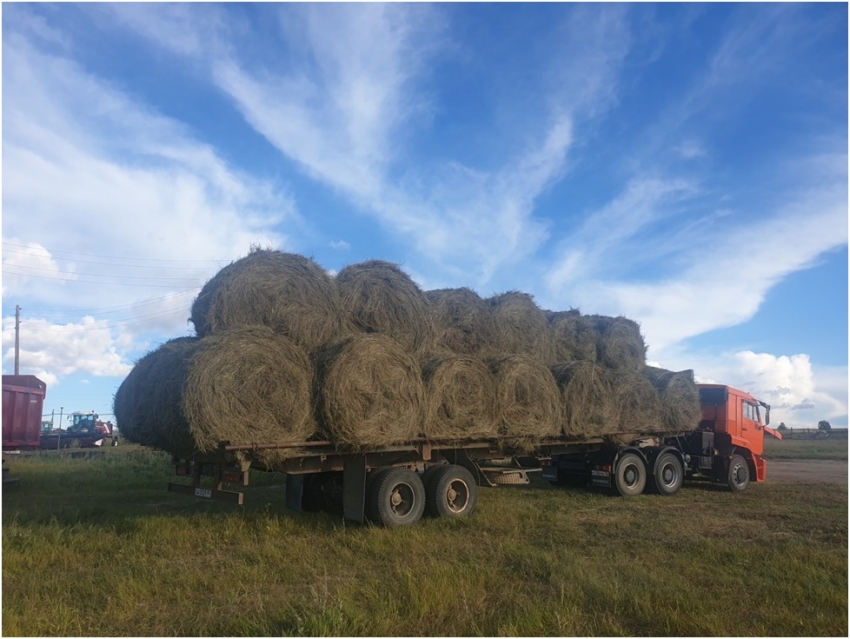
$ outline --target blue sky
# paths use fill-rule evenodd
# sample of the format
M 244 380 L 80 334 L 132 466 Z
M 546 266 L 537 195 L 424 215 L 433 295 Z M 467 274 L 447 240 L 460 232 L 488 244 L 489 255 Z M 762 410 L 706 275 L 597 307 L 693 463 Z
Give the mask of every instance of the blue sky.
M 531 292 L 543 308 L 627 316 L 641 322 L 651 362 L 670 369 L 693 368 L 700 380 L 738 385 L 774 405 L 773 422 L 812 428 L 821 419 L 847 426 L 848 41 L 846 4 L 276 4 L 6 4 L 2 6 L 3 272 L 3 373 L 13 371 L 14 305 L 23 307 L 21 368 L 48 381 L 47 409 L 111 411 L 112 395 L 136 359 L 166 339 L 192 332 L 187 319 L 194 294 L 217 270 L 258 244 L 309 255 L 330 271 L 373 257 L 399 263 L 425 289 L 468 285 L 484 297 L 511 289 Z

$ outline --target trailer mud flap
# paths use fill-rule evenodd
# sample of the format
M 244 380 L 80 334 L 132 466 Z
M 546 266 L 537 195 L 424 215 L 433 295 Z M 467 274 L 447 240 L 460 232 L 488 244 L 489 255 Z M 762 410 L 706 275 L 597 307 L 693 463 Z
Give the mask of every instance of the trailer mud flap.
M 365 455 L 352 455 L 344 457 L 343 478 L 343 516 L 347 520 L 363 524 L 365 520 L 365 509 L 366 487 L 367 468 Z
M 612 488 L 611 473 L 605 470 L 591 469 L 591 486 L 595 487 L 608 488 Z

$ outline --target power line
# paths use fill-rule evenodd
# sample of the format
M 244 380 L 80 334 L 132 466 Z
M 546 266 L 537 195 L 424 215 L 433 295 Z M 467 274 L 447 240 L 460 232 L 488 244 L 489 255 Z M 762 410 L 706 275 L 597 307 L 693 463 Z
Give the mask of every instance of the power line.
M 149 265 L 123 264 L 110 262 L 87 260 L 82 260 L 74 259 L 73 262 L 78 263 L 92 264 L 108 266 L 120 266 L 126 268 L 149 269 L 167 269 L 172 270 L 176 266 L 168 265 L 159 266 Z M 35 257 L 48 257 L 20 251 L 6 250 L 3 252 L 19 255 L 25 255 Z M 210 268 L 207 266 L 198 266 L 194 267 L 183 267 L 195 270 L 200 270 Z M 48 251 L 49 257 L 53 258 L 53 253 Z M 10 264 L 10 266 L 21 266 L 16 264 Z M 65 260 L 67 258 L 56 258 Z M 137 259 L 135 258 L 126 258 L 129 259 Z
M 14 264 L 11 267 L 47 272 L 71 275 L 79 275 L 99 277 L 118 277 L 122 279 L 145 280 L 193 280 L 197 278 L 193 277 L 152 277 L 148 276 L 144 277 L 140 276 L 118 276 L 111 274 L 88 273 L 84 272 L 66 271 L 55 269 L 51 269 Z M 30 275 L 23 274 L 25 277 Z
M 108 259 L 127 260 L 150 262 L 168 262 L 187 263 L 196 262 L 214 264 L 233 261 L 232 259 L 226 259 L 204 260 L 199 259 L 195 260 L 188 260 L 157 258 L 142 258 L 123 256 L 116 256 L 100 255 L 92 253 L 61 250 L 51 250 L 45 247 L 41 247 L 51 255 L 56 253 L 74 255 L 80 255 L 90 257 L 96 257 Z M 12 246 L 20 248 L 33 248 L 28 246 L 9 242 L 3 242 L 3 246 Z
M 62 281 L 76 284 L 78 283 L 106 285 L 131 286 L 149 288 L 173 288 L 173 285 L 155 284 L 137 284 L 126 282 L 109 282 L 75 279 L 71 279 L 60 277 L 50 277 L 50 276 L 16 272 L 4 269 L 4 274 L 16 275 L 23 277 L 54 280 Z M 199 282 L 196 286 L 200 287 L 203 283 Z M 184 278 L 187 279 L 194 279 L 192 278 Z
M 35 307 L 34 312 L 42 314 L 49 314 L 53 313 L 60 314 L 90 314 L 88 315 L 114 313 L 160 302 L 176 298 L 176 297 L 195 293 L 198 287 L 192 288 L 169 295 L 152 298 L 137 303 L 133 303 L 101 308 L 92 310 L 70 309 L 46 309 Z

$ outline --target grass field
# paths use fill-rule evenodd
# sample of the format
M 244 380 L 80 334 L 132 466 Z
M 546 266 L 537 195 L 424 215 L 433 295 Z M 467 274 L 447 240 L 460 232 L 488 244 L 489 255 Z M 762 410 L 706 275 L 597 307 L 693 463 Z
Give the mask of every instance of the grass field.
M 164 492 L 172 473 L 169 457 L 123 444 L 92 460 L 43 455 L 8 461 L 21 485 L 3 493 L 2 629 L 4 636 L 291 635 L 719 635 L 848 636 L 848 498 L 846 485 L 765 483 L 736 495 L 696 482 L 669 498 L 648 495 L 625 499 L 583 490 L 554 489 L 546 485 L 481 489 L 478 511 L 461 521 L 424 520 L 414 527 L 390 530 L 347 524 L 326 514 L 296 514 L 285 510 L 281 476 L 253 473 L 243 509 Z
M 848 442 L 847 438 L 839 439 L 790 439 L 778 440 L 766 437 L 764 456 L 768 459 L 818 459 L 848 461 Z

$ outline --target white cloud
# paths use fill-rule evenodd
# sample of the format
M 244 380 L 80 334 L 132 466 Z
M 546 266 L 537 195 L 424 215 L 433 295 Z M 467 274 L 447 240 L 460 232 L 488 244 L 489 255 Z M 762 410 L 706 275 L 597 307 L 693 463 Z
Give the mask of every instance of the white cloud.
M 351 248 L 350 243 L 343 240 L 333 241 L 330 244 L 331 248 L 338 250 L 347 250 Z
M 678 351 L 674 349 L 662 354 L 659 365 L 672 369 L 693 368 L 698 382 L 725 384 L 747 392 L 771 405 L 771 423 L 774 427 L 783 421 L 789 427 L 814 428 L 821 419 L 847 423 L 847 367 L 839 367 L 818 372 L 807 354 L 779 355 L 749 351 L 707 354 L 698 352 Z
M 4 39 L 4 144 L 3 233 L 10 243 L 62 249 L 63 259 L 41 253 L 44 271 L 25 270 L 22 266 L 33 267 L 38 251 L 32 248 L 27 262 L 4 273 L 4 293 L 21 293 L 25 280 L 11 272 L 59 277 L 25 289 L 31 300 L 50 300 L 50 305 L 90 310 L 135 302 L 141 297 L 172 295 L 198 287 L 226 263 L 247 252 L 252 243 L 288 248 L 293 241 L 277 229 L 282 222 L 301 223 L 293 201 L 277 187 L 234 170 L 210 147 L 194 139 L 183 126 L 138 103 L 68 59 L 42 51 L 14 29 Z M 151 312 L 149 330 L 178 330 L 185 326 L 185 316 L 176 315 L 171 323 Z M 8 247 L 3 256 L 4 268 L 20 262 L 19 248 Z M 85 254 L 120 256 L 89 265 Z M 66 284 L 76 276 L 73 288 Z
M 80 322 L 57 325 L 38 319 L 22 321 L 20 331 L 20 370 L 22 374 L 35 373 L 45 381 L 49 378 L 55 385 L 62 376 L 83 372 L 96 376 L 125 376 L 132 368 L 120 353 L 108 322 L 87 317 Z M 2 339 L 4 352 L 3 361 L 5 370 L 14 370 L 14 318 L 4 318 Z

